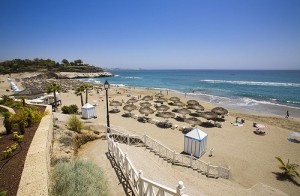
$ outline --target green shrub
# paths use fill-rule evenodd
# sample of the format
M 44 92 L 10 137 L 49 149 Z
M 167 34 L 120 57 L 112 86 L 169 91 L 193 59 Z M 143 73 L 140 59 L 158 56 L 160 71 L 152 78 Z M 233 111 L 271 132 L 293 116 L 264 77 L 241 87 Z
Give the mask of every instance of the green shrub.
M 51 195 L 60 196 L 78 196 L 103 195 L 101 196 L 109 195 L 108 186 L 103 172 L 101 168 L 95 165 L 88 161 L 76 160 L 75 162 L 71 163 L 60 162 L 54 167 L 52 178 L 53 182 L 52 193 Z
M 74 104 L 69 106 L 64 106 L 61 108 L 63 113 L 66 114 L 77 114 L 78 112 L 78 106 Z
M 20 110 L 15 114 L 11 115 L 10 119 L 11 121 L 12 126 L 14 129 L 18 129 L 22 135 L 25 133 L 25 127 L 28 125 L 27 120 L 28 113 L 24 112 L 24 110 Z
M 68 128 L 73 131 L 80 133 L 83 127 L 83 124 L 76 115 L 72 115 L 68 120 Z
M 29 118 L 32 122 L 32 124 L 39 123 L 43 117 L 47 114 L 49 113 L 47 112 L 42 112 L 36 109 L 29 109 L 28 108 L 29 112 L 27 120 L 28 122 Z
M 3 124 L 6 130 L 6 134 L 10 134 L 12 131 L 12 126 L 10 118 L 11 114 L 10 112 L 6 112 L 5 111 L 4 116 Z

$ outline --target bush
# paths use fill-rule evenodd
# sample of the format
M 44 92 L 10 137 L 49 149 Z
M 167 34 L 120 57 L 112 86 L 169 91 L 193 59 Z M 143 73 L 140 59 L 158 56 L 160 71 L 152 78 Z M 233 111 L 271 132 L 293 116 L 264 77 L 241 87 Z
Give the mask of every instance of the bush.
M 78 119 L 76 115 L 72 115 L 68 120 L 68 128 L 73 131 L 80 133 L 83 127 L 83 123 Z
M 86 144 L 87 142 L 95 140 L 99 138 L 97 135 L 92 134 L 88 133 L 83 133 L 85 134 L 76 135 L 73 139 L 74 145 L 74 149 L 76 153 L 77 151 L 80 147 L 82 145 Z
M 54 167 L 52 178 L 53 182 L 52 193 L 51 195 L 55 195 L 60 196 L 60 195 L 67 196 L 81 196 L 100 195 L 104 196 L 109 194 L 107 182 L 101 168 L 95 165 L 88 161 L 76 160 L 75 162 L 71 163 L 60 162 Z
M 4 117 L 3 124 L 6 130 L 6 134 L 10 134 L 12 131 L 12 125 L 10 119 L 11 114 L 10 112 L 6 112 L 5 114 L 4 112 Z
M 69 106 L 64 106 L 61 108 L 63 113 L 66 114 L 77 114 L 78 112 L 78 106 L 74 104 Z

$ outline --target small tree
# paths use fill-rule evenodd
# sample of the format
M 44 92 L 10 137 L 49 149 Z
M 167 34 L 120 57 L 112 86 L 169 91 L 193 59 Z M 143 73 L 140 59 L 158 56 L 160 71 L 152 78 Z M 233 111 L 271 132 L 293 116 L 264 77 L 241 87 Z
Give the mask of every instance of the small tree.
M 282 170 L 284 175 L 288 176 L 292 176 L 297 175 L 295 176 L 300 177 L 299 173 L 295 170 L 300 166 L 297 164 L 289 163 L 289 158 L 286 164 L 283 161 L 280 157 L 275 157 L 280 163 L 280 165 L 278 166 L 280 170 Z
M 62 62 L 64 65 L 69 65 L 70 64 L 68 60 L 67 59 L 63 59 Z
M 22 100 L 22 104 L 24 108 L 26 104 L 25 101 L 26 97 L 25 96 L 21 96 L 20 99 Z
M 86 94 L 86 102 L 84 103 L 88 103 L 88 90 L 90 87 L 90 85 L 86 84 L 82 85 L 81 85 L 84 90 L 85 90 Z
M 85 90 L 83 85 L 82 85 L 76 89 L 75 93 L 78 97 L 79 95 L 81 99 L 81 106 L 83 106 L 84 105 L 83 98 L 82 94 Z
M 53 84 L 49 84 L 47 88 L 47 92 L 48 94 L 53 92 L 54 96 L 54 108 L 56 112 L 57 110 L 57 101 L 56 92 L 60 92 L 60 85 L 55 83 L 51 83 Z

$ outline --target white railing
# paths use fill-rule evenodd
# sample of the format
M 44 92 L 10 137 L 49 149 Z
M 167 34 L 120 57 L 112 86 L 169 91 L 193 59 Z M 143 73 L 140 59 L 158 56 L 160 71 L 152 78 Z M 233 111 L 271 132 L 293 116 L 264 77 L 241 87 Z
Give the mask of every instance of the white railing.
M 146 147 L 168 161 L 172 162 L 173 164 L 177 164 L 181 165 L 188 166 L 208 176 L 213 177 L 219 177 L 227 179 L 229 178 L 230 170 L 230 168 L 227 168 L 220 165 L 219 166 L 215 166 L 205 162 L 190 155 L 179 154 L 160 143 L 154 139 L 146 135 L 143 136 L 131 135 L 127 133 L 125 134 L 120 131 L 111 128 L 110 130 L 112 134 L 112 137 L 114 137 L 114 141 L 123 142 L 121 143 L 126 143 L 129 145 L 134 143 L 129 141 L 131 141 L 131 138 L 138 141 L 134 142 L 136 143 L 143 143 Z
M 126 180 L 131 186 L 133 190 L 137 195 L 144 196 L 154 196 L 152 195 L 159 196 L 163 196 L 172 195 L 177 196 L 184 195 L 183 192 L 184 187 L 182 182 L 180 180 L 177 186 L 176 189 L 173 189 L 160 184 L 156 182 L 150 180 L 144 177 L 142 171 L 137 172 L 126 153 L 124 154 L 120 148 L 119 149 L 118 143 L 114 143 L 114 138 L 110 137 L 110 133 L 107 133 L 108 149 L 108 150 L 110 154 L 113 158 L 120 169 L 123 173 L 126 179 Z
M 141 136 L 129 134 L 130 133 L 125 133 L 120 130 L 118 130 L 115 128 L 110 128 L 110 135 L 114 140 L 115 141 L 119 142 L 120 143 L 124 143 L 128 145 L 142 143 L 142 139 L 143 139 Z

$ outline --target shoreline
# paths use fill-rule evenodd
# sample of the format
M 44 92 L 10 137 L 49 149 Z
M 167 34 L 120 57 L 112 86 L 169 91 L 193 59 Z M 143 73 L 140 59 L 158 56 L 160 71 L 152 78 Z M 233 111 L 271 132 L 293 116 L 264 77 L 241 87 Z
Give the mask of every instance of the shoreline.
M 137 85 L 129 85 L 115 82 L 111 82 L 111 86 L 116 86 L 132 88 L 149 89 L 159 90 L 166 91 L 173 91 L 178 93 L 182 95 L 187 94 L 190 98 L 199 100 L 214 104 L 218 106 L 226 105 L 227 108 L 234 110 L 239 110 L 243 112 L 253 112 L 261 114 L 281 116 L 285 116 L 288 110 L 291 118 L 300 118 L 300 107 L 292 105 L 288 105 L 280 103 L 275 103 L 268 101 L 261 100 L 257 100 L 252 98 L 242 97 L 226 97 L 214 95 L 199 93 L 194 93 L 191 91 L 188 92 L 176 90 L 177 89 L 164 88 L 148 87 Z M 101 82 L 92 78 L 82 78 L 79 80 L 98 83 Z
M 133 88 L 142 90 L 167 91 L 174 94 L 178 95 L 178 96 L 205 102 L 210 104 L 214 104 L 217 108 L 217 106 L 225 107 L 231 110 L 242 113 L 256 113 L 262 115 L 274 115 L 278 117 L 285 117 L 286 111 L 288 110 L 290 114 L 290 118 L 300 118 L 300 108 L 299 108 L 292 106 L 278 104 L 272 103 L 260 103 L 258 102 L 254 105 L 240 105 L 226 104 L 226 102 L 222 102 L 212 101 L 210 100 L 214 100 L 213 98 L 232 101 L 232 99 L 225 97 L 218 96 L 206 94 L 188 93 L 182 92 L 177 90 L 164 88 L 157 88 L 139 87 L 123 85 L 120 85 L 120 87 L 127 88 Z M 118 86 L 118 84 L 113 84 L 114 86 Z M 96 82 L 94 81 L 88 81 L 91 82 Z

